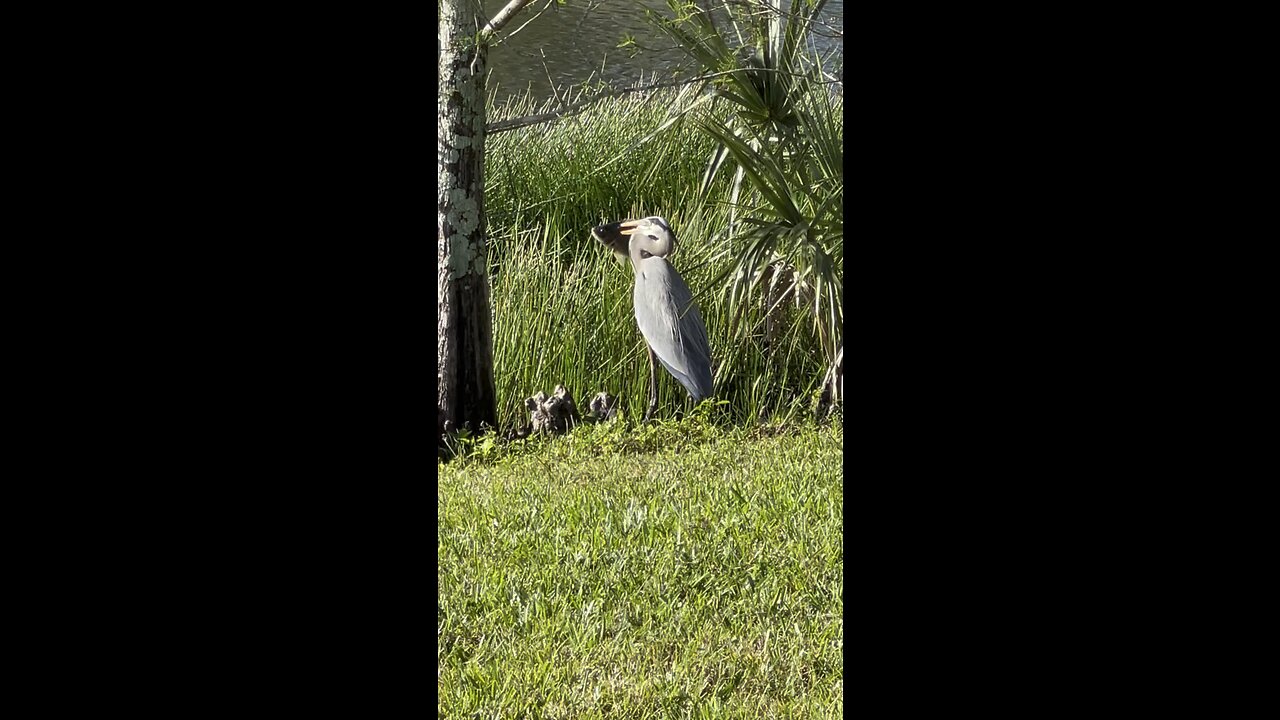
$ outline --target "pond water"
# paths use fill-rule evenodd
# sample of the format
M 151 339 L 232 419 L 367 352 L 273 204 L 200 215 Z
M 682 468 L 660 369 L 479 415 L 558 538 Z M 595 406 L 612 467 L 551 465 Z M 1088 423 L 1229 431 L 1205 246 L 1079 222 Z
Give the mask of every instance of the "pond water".
M 669 77 L 672 70 L 682 66 L 686 77 L 694 74 L 694 69 L 681 52 L 669 49 L 672 43 L 645 20 L 645 7 L 669 16 L 670 12 L 665 0 L 569 0 L 562 6 L 552 2 L 545 11 L 512 37 L 491 48 L 489 86 L 498 103 L 527 90 L 540 100 L 549 97 L 552 84 L 561 87 L 601 78 L 614 87 L 621 87 L 657 75 L 660 80 Z M 833 0 L 825 7 L 821 18 L 826 27 L 819 29 L 812 38 L 813 45 L 823 57 L 840 57 L 843 51 L 843 0 Z M 548 4 L 545 0 L 535 0 L 507 25 L 505 32 L 514 31 Z M 624 35 L 632 35 L 643 51 L 631 58 L 628 50 L 617 47 Z M 506 0 L 482 0 L 490 18 L 506 4 Z M 788 9 L 791 1 L 784 0 L 781 7 Z

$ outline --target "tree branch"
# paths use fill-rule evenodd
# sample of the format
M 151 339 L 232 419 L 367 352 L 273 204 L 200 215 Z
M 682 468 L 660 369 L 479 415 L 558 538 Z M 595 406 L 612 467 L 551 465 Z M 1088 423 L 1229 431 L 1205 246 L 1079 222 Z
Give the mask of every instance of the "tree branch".
M 672 87 L 683 86 L 742 71 L 735 69 L 702 75 L 684 80 L 662 82 L 628 88 L 604 91 L 559 110 L 500 121 L 488 125 L 486 129 L 487 135 L 516 129 L 578 114 L 584 111 L 597 102 L 630 93 Z
M 510 0 L 506 6 L 496 14 L 483 29 L 480 34 L 480 42 L 485 43 L 490 41 L 502 27 L 503 27 L 521 10 L 533 0 Z
M 538 11 L 515 30 L 502 37 L 492 44 L 494 46 L 499 45 L 513 37 L 548 10 L 556 0 L 548 0 L 542 9 Z

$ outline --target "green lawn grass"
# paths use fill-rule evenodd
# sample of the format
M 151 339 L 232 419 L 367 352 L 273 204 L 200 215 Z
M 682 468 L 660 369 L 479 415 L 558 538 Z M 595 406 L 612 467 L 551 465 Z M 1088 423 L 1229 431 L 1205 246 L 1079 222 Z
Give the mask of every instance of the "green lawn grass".
M 708 718 L 841 717 L 843 713 L 843 522 L 842 426 L 811 427 L 778 434 L 722 427 L 695 417 L 638 429 L 619 422 L 578 428 L 565 437 L 491 444 L 438 466 L 438 716 L 445 718 Z

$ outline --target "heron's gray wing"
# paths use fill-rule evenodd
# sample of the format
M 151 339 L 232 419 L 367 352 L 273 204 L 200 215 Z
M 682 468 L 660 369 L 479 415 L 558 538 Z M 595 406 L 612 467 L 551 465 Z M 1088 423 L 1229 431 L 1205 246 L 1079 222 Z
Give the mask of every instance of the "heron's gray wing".
M 686 389 L 696 401 L 711 394 L 712 380 L 709 344 L 703 322 L 690 290 L 680 275 L 663 257 L 653 257 L 642 260 L 636 267 L 636 281 L 634 293 L 635 315 L 642 334 L 662 364 Z

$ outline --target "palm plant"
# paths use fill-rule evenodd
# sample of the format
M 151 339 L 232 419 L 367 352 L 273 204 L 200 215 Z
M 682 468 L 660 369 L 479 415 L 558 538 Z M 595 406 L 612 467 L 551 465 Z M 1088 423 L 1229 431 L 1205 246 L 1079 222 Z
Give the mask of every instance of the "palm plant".
M 791 305 L 810 320 L 832 377 L 842 362 L 843 294 L 843 99 L 828 92 L 818 59 L 807 49 L 806 40 L 826 0 L 793 0 L 791 12 L 783 12 L 779 0 L 732 0 L 723 6 L 733 36 L 722 33 L 712 12 L 685 1 L 668 0 L 672 16 L 649 15 L 651 20 L 709 75 L 717 102 L 728 105 L 730 112 L 702 112 L 696 124 L 717 143 L 701 185 L 705 197 L 722 171 L 732 168 L 731 210 L 722 256 L 732 258 L 720 278 L 731 305 L 739 309 L 731 333 L 739 341 L 755 334 L 755 327 L 762 327 L 766 349 L 781 327 L 784 307 Z M 744 321 L 748 307 L 757 310 Z

